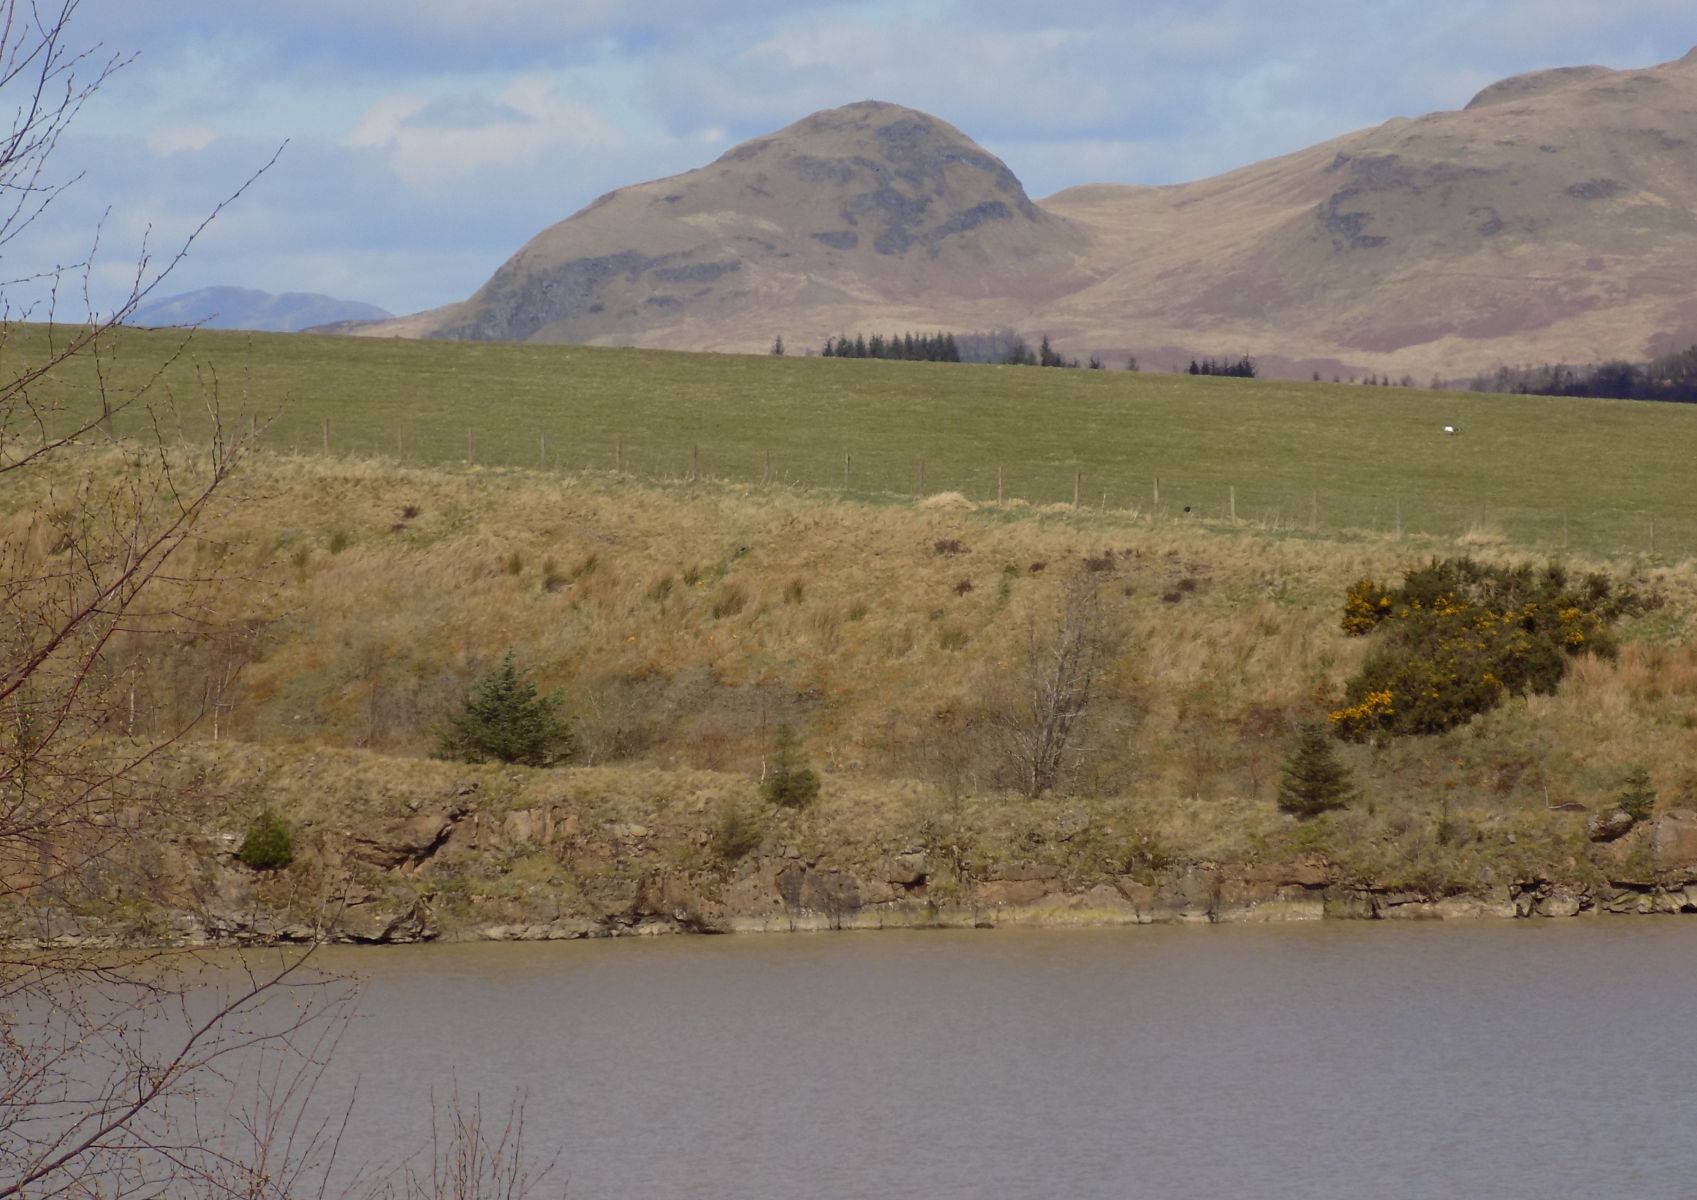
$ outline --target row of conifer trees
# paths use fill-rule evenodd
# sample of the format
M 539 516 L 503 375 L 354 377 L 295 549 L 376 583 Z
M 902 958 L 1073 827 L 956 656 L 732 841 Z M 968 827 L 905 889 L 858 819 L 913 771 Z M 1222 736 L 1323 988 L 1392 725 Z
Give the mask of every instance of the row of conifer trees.
M 870 336 L 857 335 L 851 339 L 847 334 L 834 338 L 828 337 L 821 351 L 822 357 L 867 358 L 904 361 L 961 362 L 961 354 L 953 333 L 915 335 L 910 332 L 885 336 L 875 333 Z

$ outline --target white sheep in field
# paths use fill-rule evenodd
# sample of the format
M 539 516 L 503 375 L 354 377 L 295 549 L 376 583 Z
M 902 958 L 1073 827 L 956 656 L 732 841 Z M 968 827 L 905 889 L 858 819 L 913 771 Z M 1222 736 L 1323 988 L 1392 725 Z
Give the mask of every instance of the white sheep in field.
M 1447 424 L 1443 426 L 1443 433 L 1446 435 L 1456 435 L 1459 433 L 1459 429 L 1456 425 Z

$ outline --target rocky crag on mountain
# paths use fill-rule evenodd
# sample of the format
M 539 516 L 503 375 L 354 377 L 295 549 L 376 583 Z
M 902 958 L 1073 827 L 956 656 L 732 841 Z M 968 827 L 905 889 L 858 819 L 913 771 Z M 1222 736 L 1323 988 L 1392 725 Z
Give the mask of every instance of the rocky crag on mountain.
M 587 343 L 760 352 L 780 333 L 798 351 L 844 331 L 1011 328 L 1050 335 L 1070 354 L 1130 354 L 1163 368 L 1195 355 L 1251 353 L 1275 373 L 1465 374 L 1507 362 L 1649 356 L 1697 341 L 1697 305 L 1685 283 L 1697 269 L 1697 52 L 1678 61 L 1635 71 L 1573 66 L 1516 77 L 1488 87 L 1460 110 L 1402 119 L 1203 181 L 1177 186 L 1085 185 L 1034 203 L 1006 165 L 942 120 L 894 105 L 868 101 L 818 113 L 683 175 L 619 189 L 534 237 L 467 301 L 358 330 L 373 335 Z

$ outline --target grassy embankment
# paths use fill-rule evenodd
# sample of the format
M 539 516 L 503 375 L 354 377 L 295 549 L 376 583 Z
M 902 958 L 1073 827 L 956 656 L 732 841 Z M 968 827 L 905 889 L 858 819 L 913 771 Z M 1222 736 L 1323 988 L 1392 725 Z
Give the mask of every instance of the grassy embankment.
M 411 395 L 417 452 L 434 445 L 435 470 L 383 460 L 264 454 L 255 459 L 195 548 L 195 565 L 220 576 L 215 624 L 118 648 L 144 666 L 138 735 L 209 703 L 222 739 L 247 743 L 220 773 L 236 811 L 273 793 L 305 828 L 329 828 L 441 793 L 464 769 L 420 764 L 432 727 L 478 672 L 510 648 L 569 699 L 594 770 L 484 773 L 513 795 L 583 806 L 584 819 L 675 824 L 682 870 L 711 865 L 703 835 L 731 805 L 758 812 L 766 845 L 862 859 L 913 844 L 944 844 L 980 878 L 1011 859 L 1055 859 L 1084 879 L 1184 859 L 1256 862 L 1315 850 L 1361 878 L 1445 891 L 1514 873 L 1587 872 L 1583 818 L 1550 805 L 1604 802 L 1629 764 L 1648 763 L 1667 804 L 1693 800 L 1697 572 L 1668 553 L 1668 531 L 1694 528 L 1681 472 L 1616 466 L 1691 459 L 1697 414 L 1672 406 L 1540 401 L 1156 377 L 520 348 L 201 337 L 195 352 L 235 357 L 219 369 L 225 401 L 241 371 L 261 408 L 289 394 L 271 439 L 286 445 L 331 411 L 332 431 L 372 447 Z M 1458 549 L 1498 560 L 1542 559 L 1565 503 L 1573 536 L 1668 602 L 1626 626 L 1618 661 L 1579 660 L 1556 696 L 1518 700 L 1445 736 L 1341 748 L 1363 791 L 1351 812 L 1299 827 L 1279 818 L 1271 801 L 1289 731 L 1331 706 L 1366 645 L 1337 631 L 1344 587 Z M 1163 511 L 1104 511 L 836 495 L 782 484 L 658 482 L 608 474 L 454 464 L 455 424 L 477 424 L 480 460 L 504 451 L 519 464 L 542 412 L 591 460 L 622 430 L 633 467 L 678 465 L 699 440 L 704 475 L 728 445 L 753 469 L 769 445 L 777 476 L 830 486 L 844 444 L 878 446 L 889 492 L 908 461 L 926 455 L 929 484 L 985 497 L 983 462 L 1003 462 L 1011 494 L 1070 500 L 1071 475 L 1162 473 Z M 1022 641 L 1089 557 L 1117 637 L 1066 793 L 1035 804 L 1011 794 L 995 723 L 1022 686 Z M 752 780 L 777 721 L 797 724 L 827 782 L 818 807 L 800 817 L 760 810 Z M 1243 517 L 1262 495 L 1289 498 L 1279 527 L 1177 519 L 1174 508 L 1232 485 Z M 1600 553 L 1612 523 L 1579 515 L 1656 511 L 1662 556 Z M 561 887 L 558 850 L 505 860 L 480 889 Z M 6 497 L 8 538 L 47 554 L 51 535 L 31 520 L 45 477 Z M 1346 534 L 1307 531 L 1309 479 L 1351 514 L 1382 514 Z M 1403 539 L 1384 529 L 1383 498 L 1405 493 Z M 1491 529 L 1468 528 L 1467 511 L 1489 496 Z M 157 357 L 157 342 L 126 343 L 121 362 Z
M 321 453 L 326 439 L 335 454 L 430 466 L 482 465 L 612 470 L 620 459 L 634 478 L 673 480 L 691 474 L 744 482 L 772 481 L 841 491 L 847 454 L 850 496 L 913 496 L 923 461 L 926 492 L 958 491 L 978 502 L 1002 494 L 1040 505 L 1080 499 L 1087 506 L 1149 513 L 1159 481 L 1160 513 L 1222 520 L 1233 504 L 1239 519 L 1270 529 L 1395 532 L 1451 537 L 1481 529 L 1543 552 L 1569 548 L 1596 556 L 1652 550 L 1673 558 L 1697 555 L 1697 511 L 1686 484 L 1697 438 L 1697 406 L 1613 403 L 1147 374 L 710 355 L 568 347 L 459 344 L 200 332 L 179 353 L 159 383 L 177 397 L 186 436 L 203 435 L 202 392 L 215 377 L 226 411 L 243 402 L 274 417 L 270 446 Z M 105 375 L 119 395 L 148 378 L 184 342 L 181 334 L 131 332 L 107 348 Z M 87 359 L 63 373 L 63 389 L 43 396 L 89 412 L 94 372 Z M 42 337 L 38 328 L 14 328 L 9 354 L 25 358 Z

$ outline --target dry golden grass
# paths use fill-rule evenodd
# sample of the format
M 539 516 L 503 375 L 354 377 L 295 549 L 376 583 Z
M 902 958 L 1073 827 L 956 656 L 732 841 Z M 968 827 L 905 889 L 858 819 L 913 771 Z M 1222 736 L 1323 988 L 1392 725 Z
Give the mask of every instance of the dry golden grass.
M 1363 872 L 1459 885 L 1465 872 L 1509 854 L 1554 861 L 1571 854 L 1576 818 L 1548 814 L 1553 803 L 1605 801 L 1628 765 L 1645 762 L 1668 804 L 1697 790 L 1697 570 L 1617 563 L 1666 603 L 1628 625 L 1618 661 L 1579 660 L 1558 694 L 1514 702 L 1446 736 L 1342 749 L 1363 790 L 1357 810 L 1313 829 L 1290 826 L 1271 803 L 1293 726 L 1325 711 L 1368 646 L 1337 631 L 1343 589 L 1362 574 L 1385 578 L 1456 546 L 1376 537 L 1328 541 L 1067 509 L 837 502 L 781 488 L 639 485 L 616 477 L 403 469 L 386 463 L 255 457 L 193 546 L 188 568 L 219 577 L 205 622 L 121 644 L 118 659 L 146 666 L 133 720 L 115 708 L 109 727 L 144 737 L 205 706 L 220 738 L 265 761 L 267 795 L 309 823 L 442 788 L 469 768 L 424 764 L 434 728 L 477 676 L 511 648 L 544 688 L 560 689 L 584 736 L 587 770 L 510 773 L 526 796 L 552 788 L 630 820 L 668 821 L 687 844 L 729 803 L 754 803 L 754 781 L 777 723 L 794 724 L 826 782 L 823 802 L 779 832 L 814 849 L 956 839 L 980 868 L 1003 853 L 1127 871 L 1177 857 L 1254 858 L 1319 848 Z M 988 721 L 1020 685 L 1020 647 L 1087 560 L 1122 638 L 1104 673 L 1069 791 L 1037 803 L 1015 798 Z M 54 480 L 40 475 L 0 513 L 8 541 L 39 561 L 53 549 L 30 514 Z M 1051 843 L 1074 811 L 1085 814 L 1086 842 Z M 1512 561 L 1513 548 L 1472 543 L 1474 554 Z

